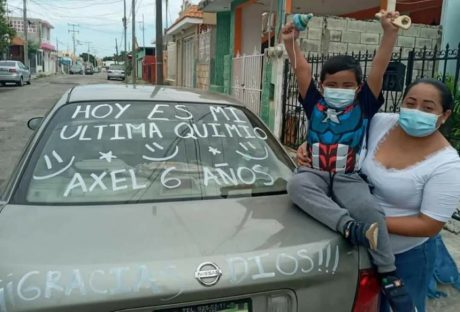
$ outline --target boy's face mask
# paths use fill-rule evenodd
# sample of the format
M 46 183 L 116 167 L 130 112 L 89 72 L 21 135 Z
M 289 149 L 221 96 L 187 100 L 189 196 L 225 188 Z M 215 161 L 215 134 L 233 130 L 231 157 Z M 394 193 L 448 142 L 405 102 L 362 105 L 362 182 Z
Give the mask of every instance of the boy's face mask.
M 356 94 L 357 89 L 348 89 L 336 88 L 324 87 L 324 93 L 323 95 L 327 105 L 333 108 L 340 109 L 348 106 L 353 104 Z

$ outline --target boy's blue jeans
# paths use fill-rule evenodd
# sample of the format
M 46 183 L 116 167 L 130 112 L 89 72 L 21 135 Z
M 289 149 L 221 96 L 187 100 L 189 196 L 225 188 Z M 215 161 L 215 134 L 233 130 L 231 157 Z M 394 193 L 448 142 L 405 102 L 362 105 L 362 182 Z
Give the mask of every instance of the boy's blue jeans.
M 403 253 L 395 255 L 395 261 L 398 276 L 402 279 L 405 284 L 407 292 L 408 292 L 417 308 L 418 312 L 424 312 L 427 295 L 428 284 L 433 274 L 436 255 L 436 246 L 434 237 L 430 239 L 421 245 Z M 389 305 L 384 296 L 381 296 L 381 312 L 386 312 L 390 311 Z

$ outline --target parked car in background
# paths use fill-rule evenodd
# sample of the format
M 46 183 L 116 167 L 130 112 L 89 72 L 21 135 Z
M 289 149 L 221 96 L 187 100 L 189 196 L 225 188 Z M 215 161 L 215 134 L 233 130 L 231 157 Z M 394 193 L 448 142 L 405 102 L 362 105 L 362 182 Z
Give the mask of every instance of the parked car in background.
M 79 74 L 83 75 L 84 71 L 84 68 L 82 64 L 74 64 L 70 67 L 69 74 Z
M 377 311 L 380 289 L 366 250 L 350 246 L 342 237 L 311 218 L 293 205 L 286 192 L 286 185 L 295 167 L 287 153 L 260 119 L 233 98 L 202 92 L 163 86 L 133 86 L 102 84 L 75 87 L 66 92 L 46 117 L 30 120 L 29 125 L 35 132 L 0 199 L 0 308 L 6 311 L 99 311 L 149 312 L 196 311 L 231 312 Z
M 110 65 L 107 71 L 107 80 L 115 79 L 119 79 L 123 80 L 125 79 L 125 75 L 124 66 L 122 65 L 117 64 L 114 64 Z
M 85 66 L 85 74 L 88 75 L 93 75 L 94 71 L 94 69 L 92 65 L 89 65 Z
M 8 83 L 14 83 L 22 87 L 25 83 L 30 84 L 31 82 L 31 73 L 29 68 L 19 61 L 11 60 L 2 60 L 0 63 L 0 85 L 2 86 Z

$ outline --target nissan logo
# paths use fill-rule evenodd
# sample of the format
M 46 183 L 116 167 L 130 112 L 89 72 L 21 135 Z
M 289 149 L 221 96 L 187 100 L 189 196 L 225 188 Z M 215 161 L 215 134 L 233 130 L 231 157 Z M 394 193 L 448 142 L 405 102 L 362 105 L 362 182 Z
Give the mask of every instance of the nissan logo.
M 220 268 L 215 264 L 211 262 L 205 262 L 201 264 L 200 264 L 197 269 L 195 273 L 195 278 L 203 285 L 208 287 L 217 284 L 217 283 L 222 275 L 222 272 Z

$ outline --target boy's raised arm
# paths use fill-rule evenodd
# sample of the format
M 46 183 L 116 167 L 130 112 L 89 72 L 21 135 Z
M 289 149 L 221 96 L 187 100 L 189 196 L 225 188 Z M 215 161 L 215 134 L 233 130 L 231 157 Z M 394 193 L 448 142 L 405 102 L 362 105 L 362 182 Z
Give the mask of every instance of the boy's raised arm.
M 382 90 L 384 74 L 391 60 L 393 49 L 396 43 L 399 28 L 391 23 L 393 19 L 399 16 L 399 12 L 382 12 L 383 14 L 381 21 L 382 26 L 383 30 L 383 34 L 381 42 L 372 63 L 372 68 L 369 74 L 367 81 L 369 87 L 373 94 L 377 98 Z
M 287 23 L 282 30 L 282 38 L 292 66 L 294 67 L 295 73 L 297 80 L 299 93 L 303 99 L 305 97 L 311 81 L 312 77 L 312 70 L 311 66 L 307 61 L 304 56 L 304 55 L 296 41 L 299 35 L 299 31 L 295 29 L 294 25 L 291 23 Z

